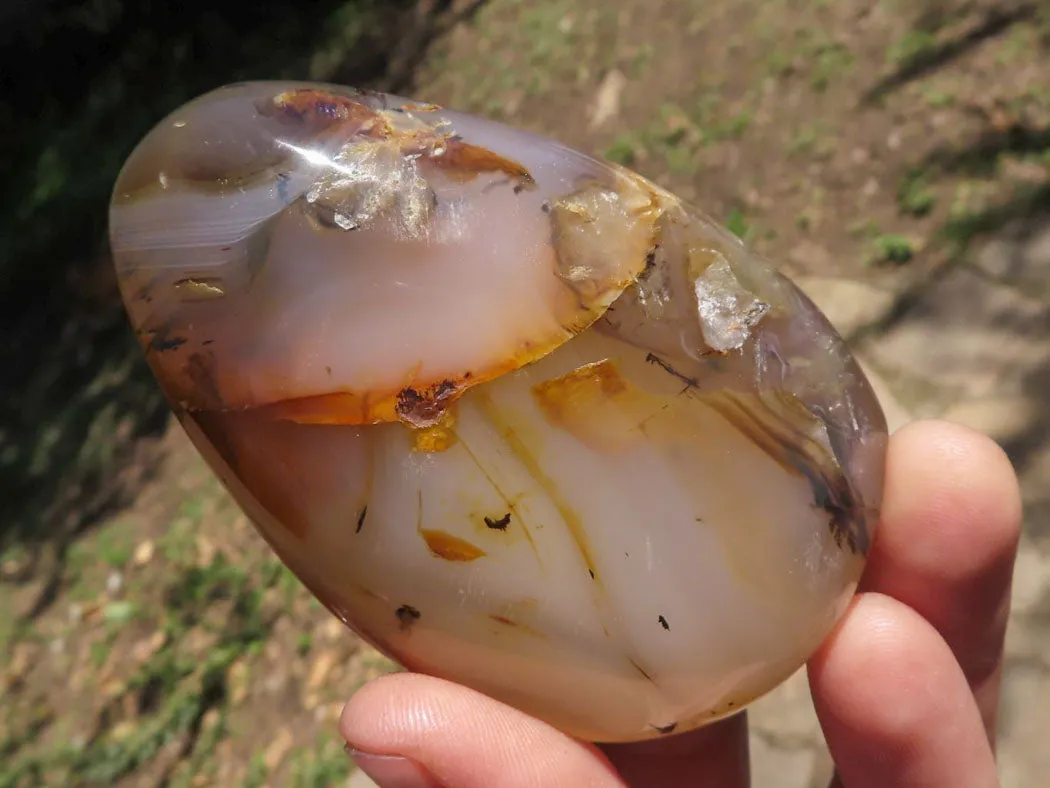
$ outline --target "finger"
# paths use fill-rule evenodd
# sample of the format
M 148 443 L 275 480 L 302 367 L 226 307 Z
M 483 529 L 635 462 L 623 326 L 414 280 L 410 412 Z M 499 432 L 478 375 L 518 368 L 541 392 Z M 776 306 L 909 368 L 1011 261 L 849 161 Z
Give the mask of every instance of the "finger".
M 366 685 L 353 696 L 342 713 L 340 729 L 356 761 L 382 788 L 436 788 L 443 785 L 459 788 L 537 788 L 551 786 L 577 786 L 591 788 L 623 788 L 624 784 L 604 756 L 593 746 L 576 741 L 549 726 L 477 692 L 440 679 L 415 674 L 403 673 L 382 677 Z
M 941 422 L 918 422 L 899 431 L 890 442 L 882 518 L 861 588 L 889 595 L 917 611 L 933 625 L 953 651 L 978 701 L 989 736 L 994 732 L 1004 637 L 1008 617 L 1011 580 L 1020 531 L 1021 507 L 1017 478 L 1004 452 L 990 439 L 963 427 Z
M 674 736 L 632 744 L 601 745 L 602 749 L 631 788 L 678 788 L 682 786 L 722 788 L 745 788 L 750 785 L 749 770 L 749 756 L 746 714 L 741 714 L 700 729 Z
M 842 784 L 848 788 L 992 788 L 998 785 L 994 759 L 972 692 L 951 650 L 934 628 L 913 610 L 894 599 L 873 593 L 860 594 L 834 633 L 810 662 L 809 671 L 815 706 Z

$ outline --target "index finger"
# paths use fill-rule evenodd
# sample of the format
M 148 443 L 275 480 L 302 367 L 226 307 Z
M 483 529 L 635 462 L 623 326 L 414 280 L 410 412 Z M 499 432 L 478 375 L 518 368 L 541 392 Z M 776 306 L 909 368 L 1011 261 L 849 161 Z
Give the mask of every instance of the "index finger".
M 1021 501 L 1017 477 L 1004 451 L 988 437 L 954 424 L 933 421 L 914 423 L 896 433 L 889 446 L 882 518 L 861 585 L 862 590 L 879 592 L 906 604 L 933 625 L 951 648 L 976 698 L 990 739 L 993 735 L 1013 570 L 1020 535 Z

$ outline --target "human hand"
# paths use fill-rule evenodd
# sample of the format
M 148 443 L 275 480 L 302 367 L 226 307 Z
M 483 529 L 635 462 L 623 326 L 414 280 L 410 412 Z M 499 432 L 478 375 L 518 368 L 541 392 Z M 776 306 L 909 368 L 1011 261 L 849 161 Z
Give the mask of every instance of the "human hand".
M 815 707 L 837 769 L 835 788 L 911 788 L 987 788 L 998 785 L 994 756 L 994 737 L 1012 573 L 1018 543 L 1021 509 L 1017 479 L 1007 458 L 991 440 L 963 428 L 940 422 L 918 422 L 899 431 L 890 441 L 882 518 L 859 593 L 842 621 L 809 662 L 808 673 Z M 549 726 L 471 690 L 432 677 L 394 673 L 363 687 L 345 707 L 339 727 L 358 763 L 383 788 L 491 788 L 715 786 L 733 788 L 749 785 L 746 713 L 686 734 L 637 744 L 597 746 L 572 739 Z

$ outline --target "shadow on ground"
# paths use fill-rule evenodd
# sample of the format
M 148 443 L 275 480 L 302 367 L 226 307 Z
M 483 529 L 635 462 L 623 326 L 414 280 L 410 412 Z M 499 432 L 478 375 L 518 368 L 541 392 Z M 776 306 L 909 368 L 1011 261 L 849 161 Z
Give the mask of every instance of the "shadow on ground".
M 909 83 L 927 76 L 933 72 L 950 66 L 983 42 L 1001 34 L 1013 25 L 1036 18 L 1041 11 L 1037 3 L 1020 0 L 987 0 L 960 4 L 941 0 L 934 0 L 922 6 L 911 35 L 905 39 L 905 46 L 912 51 L 905 53 L 899 68 L 872 86 L 863 97 L 863 102 L 872 103 L 880 101 L 893 91 Z M 966 29 L 941 41 L 934 41 L 935 34 L 971 11 L 977 11 L 977 22 Z M 1044 46 L 1050 42 L 1042 41 Z
M 5 7 L 0 23 L 0 73 L 11 76 L 0 101 L 0 171 L 5 188 L 0 201 L 0 541 L 5 581 L 45 580 L 27 616 L 39 615 L 60 589 L 64 554 L 77 535 L 124 504 L 156 467 L 157 453 L 150 445 L 168 423 L 168 410 L 132 339 L 121 308 L 106 249 L 105 226 L 109 190 L 125 157 L 151 126 L 184 101 L 224 83 L 248 79 L 313 78 L 392 90 L 408 90 L 413 70 L 432 41 L 481 3 L 356 0 L 321 0 L 305 3 L 282 0 L 253 6 L 204 2 L 34 0 Z
M 996 115 L 979 113 L 984 130 L 963 146 L 939 146 L 914 165 L 929 180 L 999 177 L 1008 165 L 1030 174 L 1015 184 L 1011 193 L 977 211 L 949 217 L 932 241 L 940 262 L 902 292 L 879 321 L 863 327 L 850 338 L 850 342 L 878 341 L 892 354 L 912 355 L 923 368 L 915 373 L 964 390 L 980 389 L 983 381 L 995 378 L 995 387 L 1025 409 L 1024 427 L 1013 433 L 994 435 L 1009 456 L 1023 482 L 1050 450 L 1050 356 L 1043 344 L 1050 333 L 1050 132 L 1045 120 L 1034 121 L 1022 111 L 1002 107 Z M 984 21 L 943 44 L 927 47 L 865 93 L 864 100 L 878 100 L 950 62 L 1011 25 L 1050 12 L 1028 2 L 985 3 Z M 1038 539 L 1050 538 L 1050 502 L 1036 479 L 1028 482 L 1026 527 Z M 946 21 L 931 11 L 926 23 L 934 29 Z M 1050 46 L 1050 39 L 1042 39 L 1040 46 Z

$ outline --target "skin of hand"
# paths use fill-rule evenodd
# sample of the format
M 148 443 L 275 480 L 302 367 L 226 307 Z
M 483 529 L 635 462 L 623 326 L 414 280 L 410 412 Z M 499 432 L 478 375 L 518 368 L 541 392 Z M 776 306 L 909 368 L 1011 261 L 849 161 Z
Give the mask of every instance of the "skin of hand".
M 1020 532 L 1021 502 L 1016 474 L 1002 450 L 987 437 L 947 422 L 915 422 L 893 435 L 889 446 L 882 518 L 860 588 L 846 615 L 807 665 L 814 704 L 836 768 L 833 788 L 991 788 L 999 785 L 994 757 L 995 731 L 1012 576 Z M 385 676 L 365 686 L 346 705 L 339 725 L 352 758 L 383 788 L 493 788 L 714 786 L 736 788 L 750 785 L 746 712 L 694 732 L 638 744 L 599 746 L 574 740 L 545 724 L 471 690 L 432 677 L 404 673 Z

